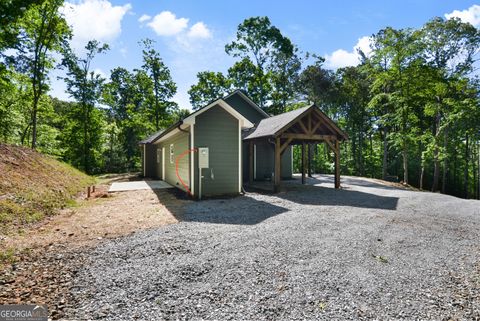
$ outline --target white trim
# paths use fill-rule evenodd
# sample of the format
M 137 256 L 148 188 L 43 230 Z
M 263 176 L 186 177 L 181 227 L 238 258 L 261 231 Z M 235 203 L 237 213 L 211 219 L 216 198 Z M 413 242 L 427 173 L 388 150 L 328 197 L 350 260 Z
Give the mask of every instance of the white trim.
M 194 197 L 195 193 L 195 186 L 194 167 L 194 160 L 195 152 L 193 152 L 194 146 L 194 124 L 191 124 L 190 129 L 190 147 L 192 151 L 189 153 L 190 161 L 190 187 L 191 193 Z
M 238 131 L 239 137 L 238 141 L 239 149 L 238 147 L 239 155 L 238 173 L 239 185 L 239 191 L 237 192 L 241 193 L 242 185 L 243 170 L 242 165 L 242 148 L 241 129 L 241 121 L 239 118 L 238 127 Z
M 165 180 L 165 148 L 166 147 L 162 146 L 162 180 L 166 181 Z
M 205 112 L 211 108 L 218 105 L 224 109 L 240 121 L 240 128 L 251 128 L 255 125 L 252 123 L 222 99 L 220 99 L 213 102 L 209 105 L 201 109 L 187 117 L 183 121 L 184 124 L 191 125 L 195 125 L 195 118 L 199 115 Z
M 253 159 L 254 167 L 253 171 L 254 169 L 254 179 L 257 179 L 257 145 L 255 144 L 253 145 L 254 149 L 254 154 Z
M 153 143 L 155 145 L 160 143 L 175 135 L 181 131 L 177 128 L 168 133 L 166 135 L 162 137 L 158 140 Z
M 146 144 L 144 144 L 143 147 L 144 147 L 143 150 L 144 151 L 143 154 L 143 176 L 146 177 Z
M 232 96 L 237 93 L 253 107 L 263 115 L 268 118 L 270 116 L 246 95 L 240 90 L 237 90 L 232 93 L 226 96 L 224 99 L 226 99 Z

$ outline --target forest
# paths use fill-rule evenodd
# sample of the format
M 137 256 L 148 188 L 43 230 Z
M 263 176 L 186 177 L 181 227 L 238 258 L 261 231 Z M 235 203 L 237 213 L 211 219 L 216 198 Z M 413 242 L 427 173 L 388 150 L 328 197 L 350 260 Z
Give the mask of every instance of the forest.
M 316 53 L 303 52 L 266 17 L 250 17 L 240 23 L 233 41 L 225 45 L 225 54 L 235 58 L 235 62 L 226 72 L 208 70 L 197 73 L 197 82 L 189 90 L 191 104 L 195 110 L 235 89 L 241 89 L 267 113 L 274 115 L 314 103 L 345 130 L 350 139 L 341 146 L 341 173 L 345 174 L 399 181 L 421 189 L 468 198 L 480 198 L 480 80 L 478 70 L 480 32 L 475 27 L 456 18 L 448 19 L 434 17 L 418 28 L 397 29 L 386 27 L 370 36 L 370 52 L 357 51 L 361 59 L 360 65 L 331 70 L 325 67 L 325 59 Z M 139 39 L 137 49 L 142 52 L 143 63 L 133 70 L 119 66 L 110 71 L 109 80 L 92 70 L 92 61 L 109 50 L 109 45 L 92 39 L 86 44 L 82 55 L 69 47 L 72 31 L 61 12 L 62 0 L 13 0 L 0 2 L 0 142 L 27 146 L 67 162 L 89 174 L 134 171 L 140 167 L 139 140 L 185 117 L 190 111 L 171 100 L 178 89 L 153 39 Z M 331 173 L 333 169 L 333 155 L 324 145 L 309 147 L 309 160 L 314 173 Z M 65 72 L 64 80 L 71 101 L 62 101 L 49 95 L 50 75 L 56 68 Z M 294 150 L 294 166 L 299 169 L 299 150 Z

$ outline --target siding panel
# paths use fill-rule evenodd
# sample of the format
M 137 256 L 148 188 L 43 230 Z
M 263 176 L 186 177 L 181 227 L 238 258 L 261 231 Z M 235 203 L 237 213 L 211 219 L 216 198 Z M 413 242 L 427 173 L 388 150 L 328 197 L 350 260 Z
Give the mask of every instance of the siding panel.
M 202 196 L 210 196 L 232 194 L 239 194 L 239 188 L 239 121 L 219 106 L 215 106 L 197 117 L 194 129 L 194 143 L 195 147 L 209 147 L 209 169 L 203 169 L 202 188 Z M 198 196 L 198 155 L 195 153 L 195 190 Z
M 165 176 L 164 181 L 185 191 L 185 189 L 176 175 L 176 164 L 175 164 L 177 157 L 189 149 L 189 133 L 181 132 L 161 143 L 156 145 L 160 152 L 160 158 L 162 154 L 161 150 L 163 146 L 165 149 Z M 186 154 L 179 162 L 178 172 L 180 177 L 188 187 L 190 183 L 190 155 Z M 155 164 L 157 168 L 158 177 L 161 177 L 162 171 L 161 159 L 158 165 L 155 158 Z M 172 163 L 170 160 L 170 145 L 173 144 L 173 152 Z

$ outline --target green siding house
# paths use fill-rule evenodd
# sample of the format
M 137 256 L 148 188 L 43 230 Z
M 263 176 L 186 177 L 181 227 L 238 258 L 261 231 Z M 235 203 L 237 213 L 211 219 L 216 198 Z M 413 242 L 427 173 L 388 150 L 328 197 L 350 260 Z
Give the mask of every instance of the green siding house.
M 187 192 L 197 198 L 213 196 L 240 194 L 243 183 L 253 180 L 265 180 L 274 181 L 276 169 L 279 174 L 278 180 L 292 177 L 292 147 L 287 143 L 278 157 L 280 170 L 275 168 L 275 141 L 264 131 L 274 127 L 268 124 L 275 124 L 275 128 L 281 125 L 276 119 L 283 121 L 289 120 L 289 112 L 272 118 L 252 101 L 242 91 L 238 90 L 223 98 L 219 99 L 200 109 L 168 128 L 153 134 L 140 142 L 143 176 L 159 179 Z M 297 118 L 309 114 L 317 107 L 312 106 L 299 113 L 291 114 Z M 261 139 L 252 139 L 255 135 Z M 285 124 L 286 128 L 292 124 Z M 321 125 L 315 127 L 321 129 Z

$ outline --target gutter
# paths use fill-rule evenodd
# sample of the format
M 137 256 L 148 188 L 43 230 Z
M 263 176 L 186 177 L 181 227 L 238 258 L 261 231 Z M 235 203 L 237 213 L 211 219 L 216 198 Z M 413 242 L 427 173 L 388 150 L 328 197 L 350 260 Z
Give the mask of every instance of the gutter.
M 181 120 L 178 125 L 177 128 L 181 131 L 185 133 L 189 133 L 189 131 L 181 128 L 181 124 L 182 125 L 184 124 L 183 120 Z

